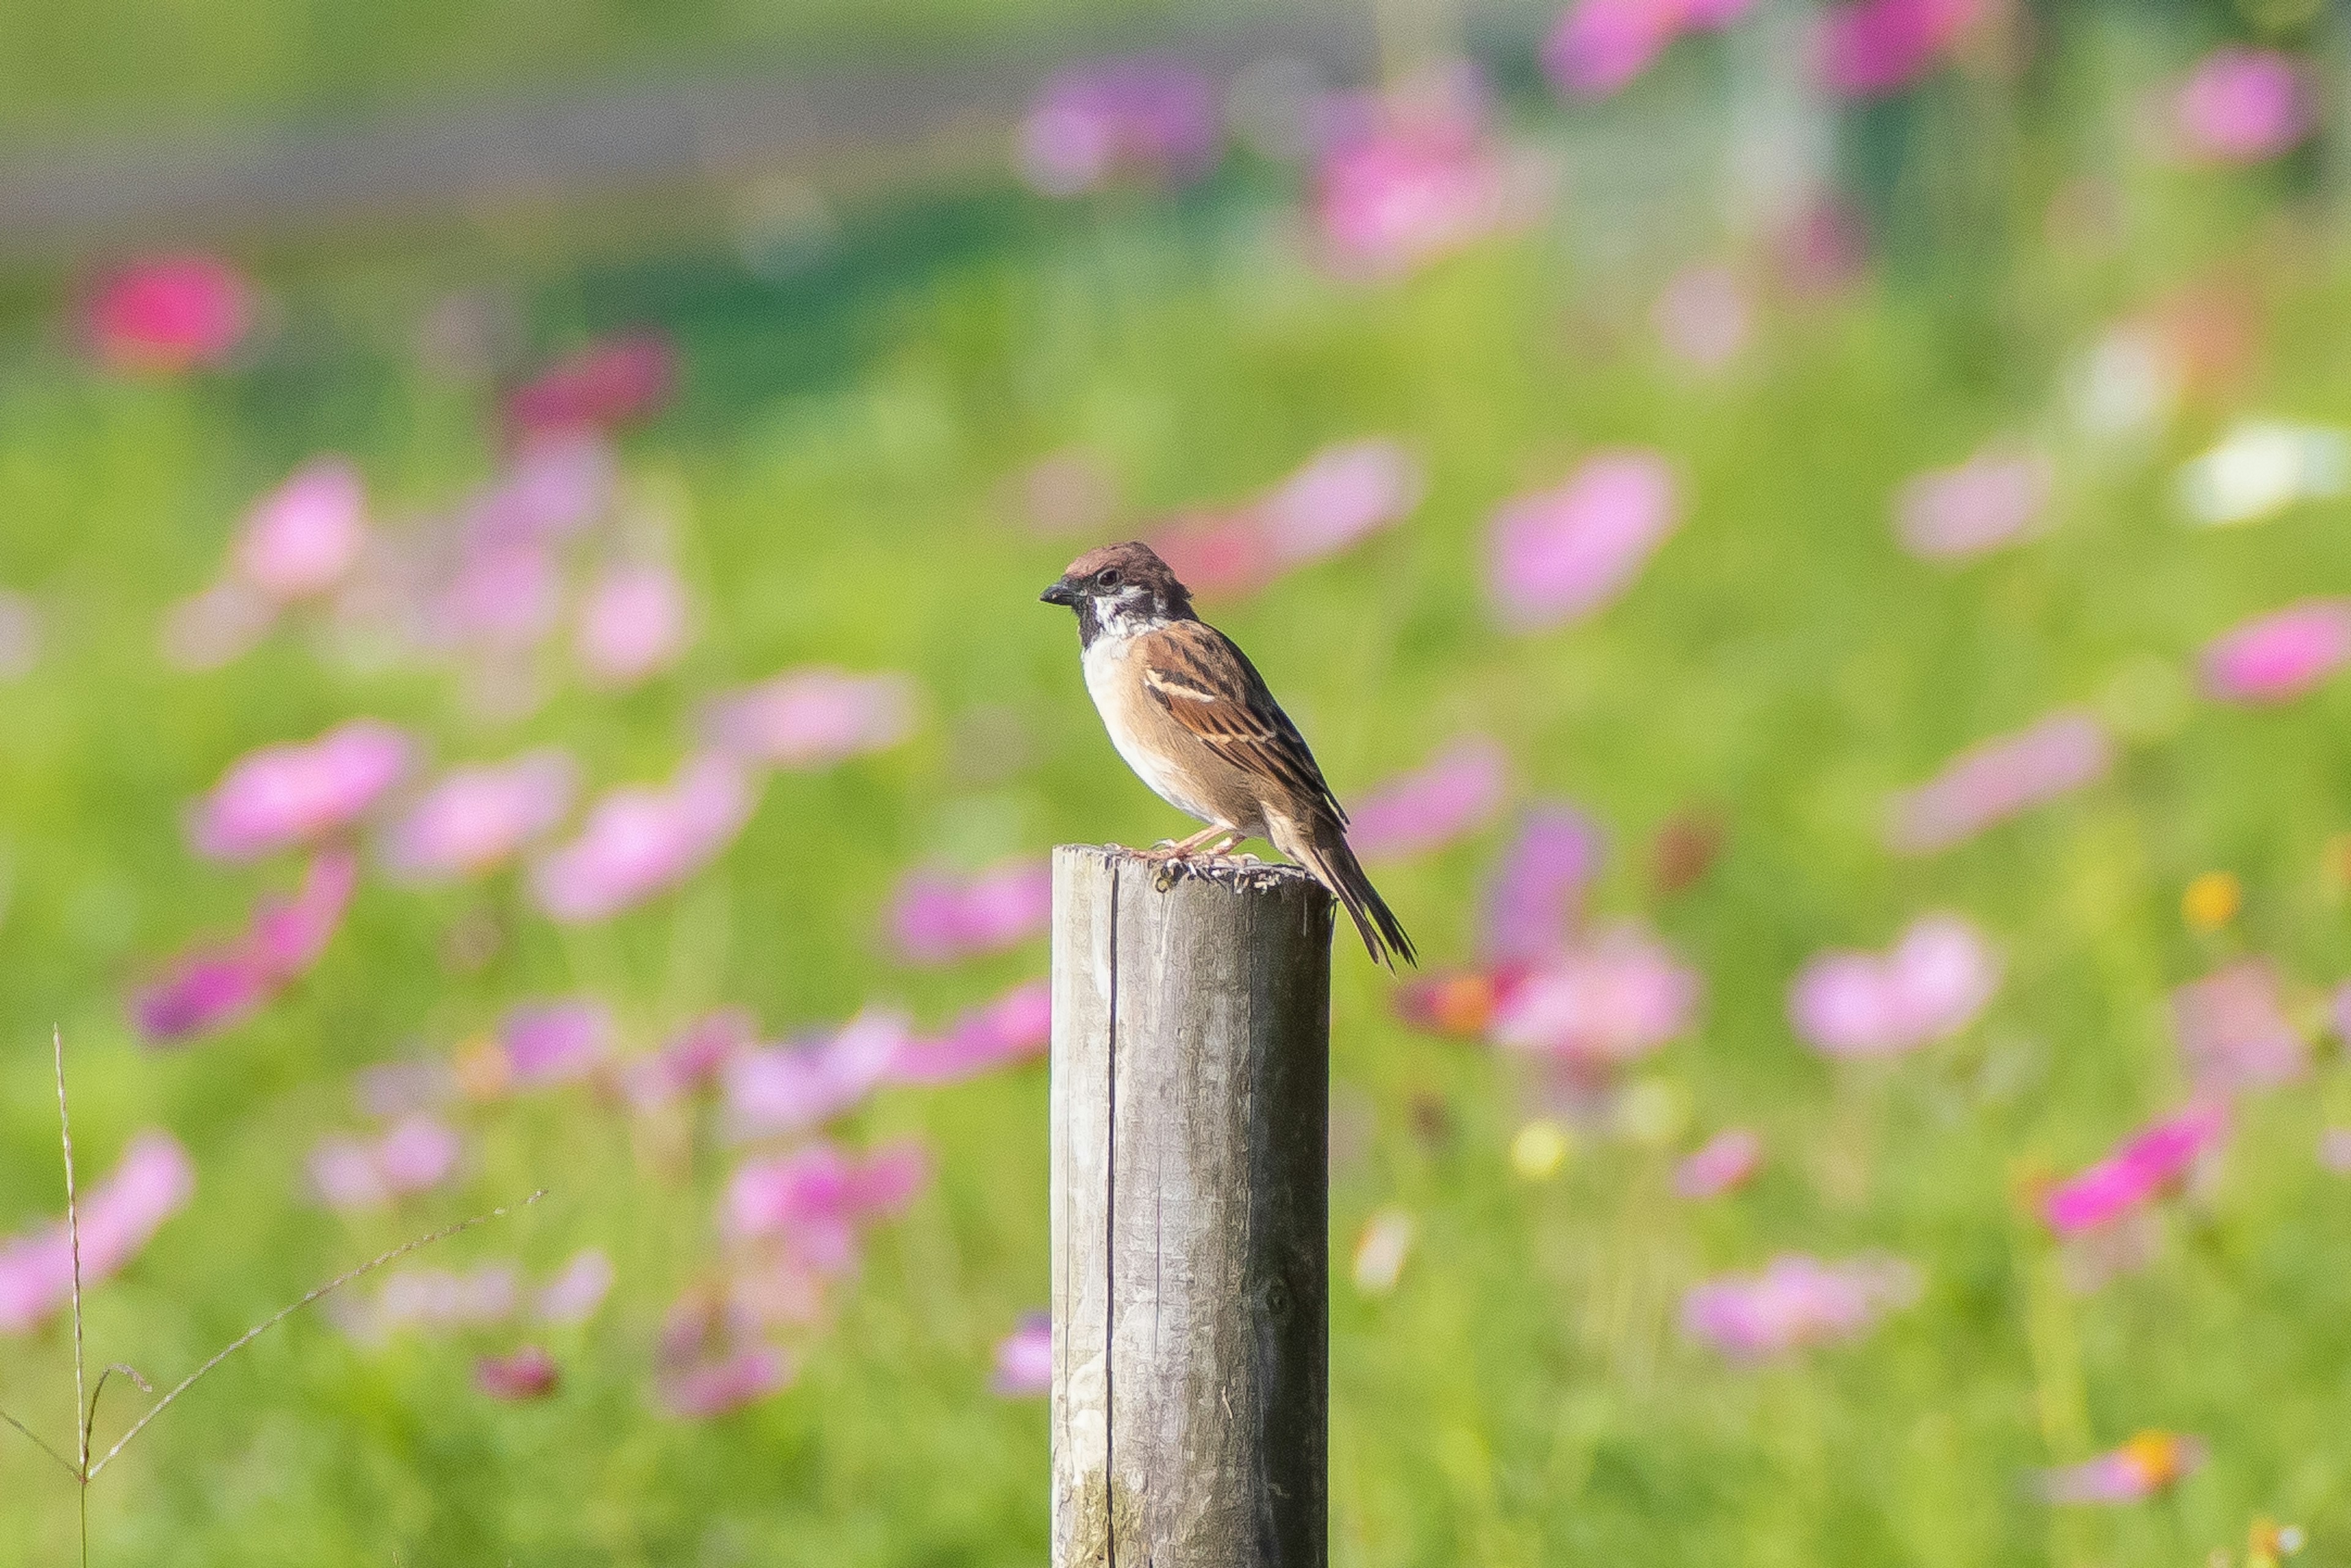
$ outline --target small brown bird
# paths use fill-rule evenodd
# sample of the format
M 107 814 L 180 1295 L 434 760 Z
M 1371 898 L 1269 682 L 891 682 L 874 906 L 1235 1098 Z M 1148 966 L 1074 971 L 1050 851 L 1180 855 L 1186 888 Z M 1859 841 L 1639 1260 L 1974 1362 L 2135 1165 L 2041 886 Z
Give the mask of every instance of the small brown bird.
M 1161 559 L 1144 543 L 1105 545 L 1081 557 L 1040 598 L 1076 611 L 1086 685 L 1119 754 L 1156 794 L 1209 826 L 1154 853 L 1181 859 L 1196 852 L 1221 854 L 1244 838 L 1260 837 L 1311 872 L 1347 909 L 1374 960 L 1394 970 L 1395 957 L 1416 963 L 1413 943 L 1364 873 L 1344 837 L 1347 819 L 1303 739 L 1240 648 L 1194 613 L 1188 592 Z

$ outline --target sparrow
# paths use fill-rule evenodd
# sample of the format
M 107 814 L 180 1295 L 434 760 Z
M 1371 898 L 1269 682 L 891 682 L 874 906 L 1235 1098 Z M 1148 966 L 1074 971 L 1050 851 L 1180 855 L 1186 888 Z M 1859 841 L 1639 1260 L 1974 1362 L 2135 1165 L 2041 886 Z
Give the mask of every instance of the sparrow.
M 1072 609 L 1077 617 L 1085 684 L 1117 752 L 1155 794 L 1208 826 L 1185 840 L 1148 852 L 1164 859 L 1224 853 L 1244 838 L 1262 838 L 1313 875 L 1347 909 L 1373 960 L 1394 971 L 1395 957 L 1416 963 L 1413 943 L 1364 871 L 1344 836 L 1348 820 L 1301 734 L 1238 644 L 1195 614 L 1187 590 L 1151 548 L 1130 542 L 1102 546 L 1080 557 L 1040 598 Z

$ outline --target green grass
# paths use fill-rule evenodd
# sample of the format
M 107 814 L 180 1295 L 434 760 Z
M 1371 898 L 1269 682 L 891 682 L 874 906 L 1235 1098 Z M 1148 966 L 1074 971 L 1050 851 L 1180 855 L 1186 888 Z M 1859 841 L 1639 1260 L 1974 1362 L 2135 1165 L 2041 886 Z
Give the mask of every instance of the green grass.
M 1948 294 L 1883 284 L 1839 305 L 1773 312 L 1731 380 L 1692 385 L 1629 323 L 1652 275 L 1576 276 L 1548 235 L 1483 247 L 1391 291 L 1337 286 L 1297 262 L 1249 198 L 1073 216 L 979 202 L 883 280 L 849 263 L 812 283 L 754 284 L 710 256 L 538 281 L 528 297 L 538 342 L 647 316 L 678 331 L 687 382 L 674 413 L 625 444 L 630 486 L 674 514 L 708 631 L 677 674 L 619 702 L 569 690 L 520 727 L 485 727 L 437 674 L 355 674 L 292 635 L 211 676 L 168 674 L 152 653 L 158 612 L 211 574 L 242 503 L 310 450 L 352 453 L 389 514 L 447 504 L 491 464 L 483 395 L 414 369 L 406 344 L 434 275 L 328 268 L 287 287 L 281 336 L 247 371 L 170 385 L 102 380 L 26 319 L 0 361 L 0 577 L 51 607 L 51 646 L 0 722 L 0 1227 L 57 1208 L 47 1030 L 65 1028 L 86 1170 L 155 1122 L 189 1142 L 202 1174 L 193 1205 L 90 1304 L 94 1353 L 171 1378 L 285 1299 L 405 1233 L 547 1185 L 538 1209 L 449 1245 L 444 1263 L 515 1252 L 540 1270 L 590 1240 L 612 1251 L 622 1281 L 603 1316 L 555 1342 L 568 1381 L 551 1402 L 517 1409 L 472 1392 L 470 1341 L 357 1350 L 321 1320 L 298 1321 L 199 1387 L 98 1489 L 99 1562 L 1035 1564 L 1046 1554 L 1045 1412 L 986 1392 L 989 1346 L 1047 1288 L 1043 1071 L 885 1098 L 852 1119 L 852 1142 L 919 1129 L 940 1153 L 938 1185 L 876 1241 L 783 1396 L 707 1427 L 654 1415 L 646 1374 L 661 1310 L 710 1252 L 715 1158 L 681 1186 L 640 1167 L 617 1114 L 567 1093 L 473 1114 L 481 1155 L 467 1184 L 399 1218 L 348 1226 L 298 1199 L 299 1159 L 319 1132 L 350 1123 L 350 1069 L 466 1038 L 513 998 L 585 986 L 611 998 L 642 1039 L 705 1004 L 744 1002 L 776 1033 L 894 996 L 933 1019 L 1043 967 L 1041 947 L 942 971 L 897 971 L 875 956 L 877 911 L 900 867 L 1172 831 L 1176 824 L 1113 758 L 1081 694 L 1067 619 L 1032 601 L 1075 547 L 1026 536 L 998 514 L 1000 482 L 1041 453 L 1084 442 L 1119 469 L 1135 518 L 1249 493 L 1332 438 L 1394 433 L 1426 459 L 1430 494 L 1407 527 L 1218 613 L 1288 701 L 1343 793 L 1479 729 L 1509 742 L 1523 790 L 1586 803 L 1614 840 L 1596 908 L 1652 918 L 1708 977 L 1702 1027 L 1639 1069 L 1686 1097 L 1697 1127 L 1758 1125 L 1772 1158 L 1753 1189 L 1703 1207 L 1668 1196 L 1669 1150 L 1589 1138 L 1556 1183 L 1516 1182 L 1504 1150 L 1541 1089 L 1519 1064 L 1402 1030 L 1382 978 L 1343 942 L 1334 995 L 1334 1097 L 1362 1143 L 1334 1171 L 1333 1234 L 1343 1252 L 1374 1208 L 1405 1205 L 1422 1238 L 1393 1296 L 1333 1301 L 1332 1544 L 1340 1564 L 2195 1563 L 2264 1511 L 2308 1525 L 2320 1563 L 2351 1554 L 2351 1446 L 2335 1414 L 2351 1385 L 2351 1207 L 2310 1149 L 2351 1088 L 2340 1072 L 2246 1107 L 2217 1193 L 2174 1218 L 2149 1268 L 2076 1296 L 2011 1195 L 2026 1171 L 2074 1168 L 2180 1092 L 2161 1000 L 2235 950 L 2268 951 L 2312 988 L 2341 977 L 2351 944 L 2325 846 L 2351 819 L 2351 689 L 2261 712 L 2188 705 L 2099 787 L 1928 861 L 1893 860 L 1878 842 L 1879 802 L 1963 746 L 2067 703 L 2103 704 L 2147 658 L 2174 669 L 2236 618 L 2345 581 L 2344 505 L 2221 535 L 2180 528 L 2165 481 L 2218 417 L 2201 409 L 2141 456 L 2098 455 L 2064 434 L 2057 377 L 2111 315 L 2220 256 L 2264 301 L 2253 409 L 2351 422 L 2335 347 L 2350 300 L 2331 230 L 2297 236 L 2164 183 L 2131 192 L 2124 242 L 2100 258 L 2025 245 Z M 194 862 L 178 813 L 239 752 L 363 711 L 414 725 L 450 759 L 562 739 L 601 783 L 656 776 L 679 754 L 698 693 L 815 659 L 914 672 L 929 705 L 918 740 L 828 773 L 778 776 L 743 841 L 684 892 L 575 937 L 528 915 L 509 886 L 423 895 L 370 882 L 321 967 L 254 1022 L 175 1055 L 134 1045 L 119 998 L 151 957 L 227 924 L 267 877 Z M 1552 634 L 1504 635 L 1479 591 L 1480 530 L 1498 500 L 1626 440 L 1669 451 L 1687 479 L 1688 519 L 1620 604 Z M 1988 1018 L 1959 1040 L 1895 1064 L 1833 1069 L 1790 1035 L 1786 980 L 1820 946 L 1879 944 L 1930 907 L 1961 909 L 1998 936 L 2010 975 Z M 1864 1342 L 1744 1371 L 1680 1340 L 1673 1312 L 1687 1282 L 1785 1249 L 1893 1249 L 1923 1267 L 1925 1297 Z M 2065 484 L 2052 537 L 1953 572 L 1901 555 L 1886 525 L 1892 487 L 2007 429 L 2058 443 Z M 2149 1426 L 2201 1433 L 2213 1460 L 2169 1500 L 2109 1513 L 2054 1515 L 2032 1500 L 2030 1475 Z M 1465 957 L 1495 831 L 1379 876 L 1431 959 Z M 70 1560 L 71 1488 L 25 1444 L 0 1447 L 0 1565 Z M 1646 877 L 1648 836 L 1685 808 L 1719 815 L 1728 850 L 1702 884 L 1667 898 Z M 65 1335 L 0 1343 L 0 1403 L 55 1428 L 70 1394 Z M 1023 737 L 1028 762 L 1007 782 L 960 784 L 950 736 L 976 721 Z M 2247 911 L 2217 937 L 2182 930 L 2179 888 L 2215 866 L 2244 878 Z M 439 933 L 478 904 L 510 938 L 477 975 L 444 967 Z

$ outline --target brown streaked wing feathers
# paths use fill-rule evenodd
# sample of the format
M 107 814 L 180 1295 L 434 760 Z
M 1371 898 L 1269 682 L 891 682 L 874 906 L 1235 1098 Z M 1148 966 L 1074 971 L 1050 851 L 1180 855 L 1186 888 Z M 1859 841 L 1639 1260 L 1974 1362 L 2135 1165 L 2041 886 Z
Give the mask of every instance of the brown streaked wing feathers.
M 1158 703 L 1219 756 L 1238 768 L 1280 784 L 1299 800 L 1343 829 L 1348 818 L 1321 773 L 1302 737 L 1278 705 L 1254 666 L 1235 643 L 1204 622 L 1178 622 L 1155 632 L 1145 649 L 1145 686 Z

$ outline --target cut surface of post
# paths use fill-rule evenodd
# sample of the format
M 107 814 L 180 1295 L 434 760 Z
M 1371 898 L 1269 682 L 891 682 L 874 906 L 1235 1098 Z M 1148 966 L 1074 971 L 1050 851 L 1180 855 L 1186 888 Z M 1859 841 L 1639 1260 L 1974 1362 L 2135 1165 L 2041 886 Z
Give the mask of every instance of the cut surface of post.
M 1061 846 L 1053 861 L 1051 1080 L 1052 1564 L 1058 1568 L 1322 1568 L 1326 1563 L 1328 1363 L 1328 1033 L 1332 900 L 1299 868 L 1223 859 L 1167 863 L 1113 847 Z

